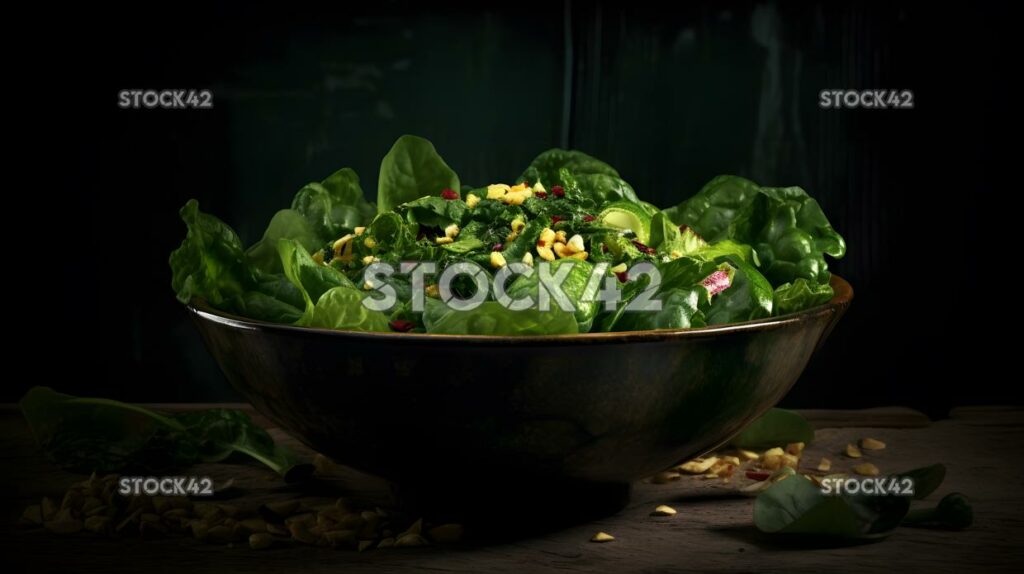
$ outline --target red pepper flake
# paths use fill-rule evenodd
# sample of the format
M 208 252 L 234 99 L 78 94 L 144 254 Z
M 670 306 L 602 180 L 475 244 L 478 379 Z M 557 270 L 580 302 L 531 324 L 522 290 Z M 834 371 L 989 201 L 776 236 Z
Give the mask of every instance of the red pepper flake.
M 390 320 L 389 324 L 392 330 L 398 332 L 408 332 L 414 328 L 414 322 L 407 320 L 399 320 Z
M 540 199 L 546 199 L 547 197 L 547 193 L 543 191 L 536 191 L 535 193 L 534 191 L 534 196 Z
M 447 188 L 441 191 L 441 197 L 446 200 L 455 200 L 459 198 L 459 193 L 449 188 Z
M 711 274 L 702 281 L 702 285 L 708 290 L 710 295 L 714 295 L 723 291 L 731 286 L 731 281 L 727 272 L 722 270 L 717 270 Z
M 650 255 L 652 255 L 656 253 L 655 249 L 651 248 L 636 240 L 632 240 L 631 243 L 639 250 L 643 253 Z
M 559 198 L 564 197 L 565 193 L 563 187 L 559 185 L 556 185 L 551 187 L 551 192 L 554 196 Z
M 552 216 L 551 219 L 551 225 L 555 225 L 560 222 L 566 220 L 566 218 L 561 216 Z
M 749 479 L 757 481 L 763 481 L 769 479 L 771 475 L 767 472 L 753 471 L 747 471 L 745 476 Z
M 504 247 L 502 243 L 497 243 L 492 246 L 491 251 L 498 252 L 502 251 Z
M 595 216 L 591 215 L 587 214 L 589 215 L 584 215 L 583 218 L 582 218 L 584 222 L 590 222 L 594 220 L 595 218 Z
M 621 283 L 624 283 L 628 281 L 628 272 L 626 271 L 622 271 L 624 272 L 619 272 L 615 273 L 616 276 Z

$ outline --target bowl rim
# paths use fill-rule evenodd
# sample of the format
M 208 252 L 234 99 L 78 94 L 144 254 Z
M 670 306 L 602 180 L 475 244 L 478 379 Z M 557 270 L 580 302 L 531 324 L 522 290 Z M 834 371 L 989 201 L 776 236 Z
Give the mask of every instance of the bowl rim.
M 808 309 L 780 316 L 694 328 L 548 335 L 475 335 L 354 331 L 298 326 L 251 319 L 213 309 L 206 301 L 194 299 L 187 304 L 190 313 L 199 319 L 238 329 L 260 331 L 295 332 L 307 335 L 318 335 L 371 341 L 423 343 L 427 341 L 513 345 L 535 345 L 555 342 L 562 343 L 592 343 L 656 341 L 686 338 L 704 338 L 730 333 L 772 330 L 846 310 L 853 298 L 853 287 L 844 279 L 832 273 L 830 283 L 835 293 L 828 302 Z

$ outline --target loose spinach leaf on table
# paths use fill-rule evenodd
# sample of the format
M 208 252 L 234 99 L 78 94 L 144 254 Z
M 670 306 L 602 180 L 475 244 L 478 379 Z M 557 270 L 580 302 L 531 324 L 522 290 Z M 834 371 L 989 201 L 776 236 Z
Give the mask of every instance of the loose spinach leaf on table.
M 285 447 L 277 444 L 243 412 L 224 409 L 213 409 L 174 415 L 161 413 L 139 406 L 101 398 L 81 398 L 56 392 L 46 387 L 32 387 L 18 404 L 37 441 L 51 459 L 62 466 L 81 472 L 162 472 L 201 462 L 219 462 L 236 452 L 247 454 L 283 476 L 286 481 L 301 480 L 311 474 L 312 466 L 300 463 L 297 455 Z
M 729 441 L 731 445 L 741 448 L 754 449 L 772 448 L 798 442 L 809 443 L 814 440 L 814 430 L 804 417 L 793 411 L 777 408 L 772 408 L 749 425 Z
M 390 211 L 399 205 L 427 196 L 437 196 L 446 188 L 457 192 L 461 188 L 458 176 L 444 161 L 430 142 L 417 136 L 402 135 L 381 162 L 378 186 L 378 213 Z
M 818 486 L 798 476 L 793 476 L 774 484 L 758 496 L 754 505 L 754 522 L 758 529 L 766 533 L 808 536 L 812 537 L 852 541 L 883 538 L 892 532 L 908 515 L 911 497 L 894 494 L 873 494 L 869 495 L 827 494 Z M 922 492 L 932 492 L 940 484 L 945 472 L 943 465 L 933 465 L 897 475 L 880 479 L 884 484 L 900 480 L 904 477 L 915 477 L 915 486 L 920 483 Z

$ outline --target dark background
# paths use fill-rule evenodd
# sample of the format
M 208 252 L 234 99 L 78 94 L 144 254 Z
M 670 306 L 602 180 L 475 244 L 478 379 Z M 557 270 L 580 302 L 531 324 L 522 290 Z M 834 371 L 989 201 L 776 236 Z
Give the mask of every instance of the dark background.
M 248 243 L 256 239 L 274 211 L 287 205 L 296 189 L 345 165 L 355 168 L 372 199 L 380 160 L 398 135 L 409 132 L 429 138 L 466 183 L 482 184 L 514 178 L 537 152 L 555 146 L 579 148 L 615 165 L 643 198 L 664 207 L 678 203 L 718 173 L 739 173 L 766 185 L 801 185 L 817 198 L 850 247 L 847 257 L 832 267 L 856 287 L 855 304 L 784 403 L 789 406 L 855 407 L 904 403 L 941 417 L 952 405 L 1014 401 L 1011 383 L 993 363 L 995 332 L 987 326 L 1006 294 L 989 219 L 1010 193 L 1002 176 L 1010 161 L 998 139 L 1006 128 L 1009 99 L 1008 10 L 979 2 L 947 10 L 935 4 L 790 2 L 617 3 L 572 1 L 543 4 L 418 4 L 397 2 L 320 6 L 294 4 L 179 9 L 139 4 L 63 11 L 20 61 L 34 80 L 46 109 L 8 112 L 36 127 L 26 146 L 39 162 L 14 167 L 29 179 L 21 195 L 32 208 L 8 219 L 41 224 L 15 241 L 32 251 L 16 259 L 14 315 L 26 316 L 29 332 L 15 332 L 14 352 L 43 364 L 42 373 L 5 384 L 2 400 L 15 400 L 32 384 L 47 384 L 69 392 L 144 401 L 236 400 L 171 291 L 167 257 L 185 234 L 176 211 L 190 197 L 232 225 Z M 116 107 L 119 89 L 209 88 L 214 94 L 214 110 L 123 110 Z M 817 107 L 820 89 L 913 89 L 914 110 L 825 110 Z

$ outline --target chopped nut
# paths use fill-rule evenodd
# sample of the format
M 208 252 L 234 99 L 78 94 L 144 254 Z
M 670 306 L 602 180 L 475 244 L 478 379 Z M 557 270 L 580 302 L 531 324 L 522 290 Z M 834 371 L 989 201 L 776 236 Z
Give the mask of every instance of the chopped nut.
M 437 284 L 430 284 L 425 287 L 425 292 L 426 296 L 434 298 L 439 298 L 440 294 L 439 287 Z
M 610 272 L 617 274 L 626 272 L 628 269 L 625 263 L 621 263 L 614 266 L 609 269 Z
M 653 516 L 671 516 L 677 514 L 677 511 L 673 508 L 669 506 L 665 505 L 660 505 L 650 514 Z
M 574 253 L 582 252 L 586 250 L 583 239 L 579 234 L 575 234 L 570 238 L 566 244 L 569 249 Z
M 365 231 L 367 227 L 361 226 L 359 227 L 354 228 L 354 235 L 358 236 L 362 235 Z
M 522 205 L 526 199 L 532 196 L 532 191 L 524 191 L 510 192 L 504 195 L 501 199 L 502 202 L 511 205 Z
M 505 266 L 507 263 L 503 255 L 499 252 L 494 251 L 490 253 L 490 263 L 492 267 L 497 269 Z
M 481 198 L 475 194 L 469 193 L 466 198 L 465 201 L 468 207 L 473 209 L 480 202 Z
M 290 534 L 292 538 L 300 542 L 308 544 L 314 544 L 319 540 L 319 536 L 311 529 L 307 522 L 293 522 L 287 525 Z M 213 535 L 213 529 L 211 529 L 209 534 Z
M 831 462 L 828 458 L 822 457 L 817 467 L 817 471 L 828 472 L 831 468 Z
M 57 515 L 58 509 L 52 499 L 45 497 L 41 501 L 41 514 L 44 521 L 52 520 Z
M 362 552 L 374 544 L 374 540 L 362 540 L 358 542 L 357 551 Z
M 541 232 L 539 236 L 538 243 L 538 247 L 551 247 L 555 241 L 556 233 L 552 229 L 548 228 L 544 228 Z
M 404 534 L 398 537 L 394 543 L 394 547 L 414 547 L 425 546 L 429 544 L 420 534 L 414 533 Z
M 374 263 L 378 261 L 378 259 L 372 255 L 367 255 L 362 259 L 362 263 L 365 265 L 370 265 L 368 264 Z
M 546 189 L 542 184 L 540 180 L 539 180 L 532 186 L 532 190 L 535 192 L 544 192 L 547 190 Z
M 265 533 L 255 533 L 250 535 L 248 541 L 251 548 L 255 550 L 261 550 L 269 548 L 273 545 L 274 539 L 270 534 L 263 532 Z
M 559 258 L 565 258 L 570 256 L 574 254 L 563 242 L 555 242 L 553 246 L 553 250 Z
M 534 258 L 531 252 L 526 252 L 522 259 L 522 262 L 528 266 L 532 267 L 534 263 Z
M 363 243 L 366 248 L 372 249 L 376 247 L 377 245 L 376 241 L 371 237 L 367 237 L 364 241 Z
M 705 459 L 695 459 L 682 464 L 676 467 L 676 469 L 692 474 L 702 474 L 706 472 L 718 462 L 718 457 L 711 456 Z
M 513 219 L 510 225 L 513 232 L 517 234 L 521 232 L 525 227 L 526 225 L 523 219 L 518 217 Z
M 796 456 L 800 456 L 805 448 L 805 443 L 801 442 L 787 444 L 785 449 L 786 453 Z
M 538 255 L 543 259 L 547 261 L 554 261 L 556 258 L 551 248 L 549 247 L 538 246 L 537 251 Z
M 106 516 L 92 516 L 85 519 L 84 524 L 84 529 L 89 532 L 100 534 L 106 533 L 110 531 L 112 522 L 111 518 Z
M 417 535 L 422 533 L 422 528 L 423 522 L 422 517 L 415 522 L 405 531 L 399 535 L 399 538 L 406 535 L 411 534 L 417 534 Z
M 563 230 L 559 230 L 555 232 L 554 242 L 567 243 L 568 240 L 566 232 Z
M 750 461 L 758 459 L 760 456 L 759 454 L 753 451 L 744 449 L 738 449 L 737 452 L 739 458 L 746 461 Z
M 668 471 L 664 471 L 658 473 L 651 478 L 651 482 L 655 484 L 663 484 L 680 479 L 681 475 L 677 472 Z
M 435 240 L 436 244 L 442 245 L 445 244 L 449 244 L 454 242 L 453 238 L 445 236 L 443 237 L 436 237 Z
M 268 521 L 282 522 L 297 511 L 299 507 L 299 500 L 287 500 L 264 504 L 260 508 L 260 513 Z
M 595 533 L 589 541 L 597 543 L 602 543 L 609 542 L 615 540 L 614 536 L 604 532 Z
M 847 457 L 854 458 L 859 458 L 863 455 L 860 450 L 855 444 L 849 443 L 845 449 L 845 453 Z
M 459 226 L 455 224 L 452 224 L 444 228 L 444 232 L 446 237 L 453 238 L 457 236 L 460 232 Z
M 862 464 L 855 465 L 852 470 L 857 474 L 868 476 L 875 476 L 879 475 L 879 470 L 874 464 L 870 463 L 860 463 Z
M 719 456 L 720 462 L 734 465 L 739 466 L 741 463 L 740 459 L 735 456 L 728 455 L 724 456 Z
M 589 254 L 585 251 L 581 252 L 580 252 L 569 255 L 567 258 L 571 258 L 581 260 L 587 260 Z
M 385 537 L 377 544 L 377 548 L 384 548 L 391 547 L 395 546 L 395 542 L 396 542 L 394 537 Z
M 492 184 L 487 187 L 487 199 L 500 199 L 504 197 L 508 192 L 510 188 L 507 184 Z
M 348 546 L 354 546 L 357 542 L 357 533 L 353 530 L 332 530 L 324 533 L 324 539 L 331 547 Z
M 884 442 L 871 438 L 865 438 L 860 441 L 860 447 L 866 450 L 881 450 L 886 448 L 886 444 Z

